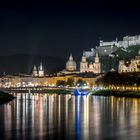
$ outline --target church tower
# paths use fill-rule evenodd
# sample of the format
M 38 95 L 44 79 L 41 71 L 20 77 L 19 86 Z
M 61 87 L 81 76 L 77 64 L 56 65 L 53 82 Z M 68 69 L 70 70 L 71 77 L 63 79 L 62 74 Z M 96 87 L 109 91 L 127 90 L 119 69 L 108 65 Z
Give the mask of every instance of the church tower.
M 99 63 L 99 57 L 97 52 L 96 51 L 95 59 L 95 63 Z
M 88 63 L 86 59 L 86 57 L 83 53 L 82 59 L 80 63 L 80 72 L 86 72 L 88 69 Z
M 38 75 L 39 77 L 43 77 L 44 75 L 44 69 L 42 65 L 42 63 L 40 63 L 39 70 L 38 71 Z
M 93 64 L 95 69 L 95 72 L 93 73 L 99 74 L 97 73 L 101 73 L 101 64 L 99 60 L 98 52 L 96 52 L 95 59 L 95 63 Z
M 34 65 L 33 69 L 32 74 L 33 77 L 37 77 L 38 76 L 37 67 Z

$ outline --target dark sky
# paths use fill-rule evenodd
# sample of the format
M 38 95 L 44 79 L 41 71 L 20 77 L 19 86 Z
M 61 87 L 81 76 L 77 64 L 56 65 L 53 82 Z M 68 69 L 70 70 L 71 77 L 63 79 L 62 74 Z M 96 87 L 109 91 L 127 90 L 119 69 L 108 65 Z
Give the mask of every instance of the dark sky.
M 139 4 L 134 1 L 128 2 L 116 1 L 108 2 L 110 1 L 99 2 L 92 0 L 95 2 L 84 2 L 80 1 L 74 2 L 63 2 L 52 1 L 51 3 L 39 1 L 15 1 L 10 3 L 10 1 L 2 2 L 0 5 L 0 55 L 5 55 L 21 53 L 36 54 L 44 54 L 50 56 L 67 57 L 71 51 L 75 56 L 80 56 L 83 50 L 88 50 L 92 47 L 95 47 L 99 42 L 99 38 L 108 41 L 115 39 L 117 37 L 121 39 L 122 36 L 129 35 L 133 35 L 140 34 L 140 11 Z

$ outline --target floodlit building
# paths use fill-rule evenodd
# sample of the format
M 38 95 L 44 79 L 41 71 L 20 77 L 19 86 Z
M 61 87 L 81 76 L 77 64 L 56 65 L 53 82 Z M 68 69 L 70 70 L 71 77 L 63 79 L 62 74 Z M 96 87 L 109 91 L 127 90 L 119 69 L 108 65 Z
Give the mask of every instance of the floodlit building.
M 139 55 L 135 57 L 136 58 L 131 60 L 131 61 L 124 62 L 126 61 L 121 60 L 119 63 L 119 70 L 118 70 L 120 73 L 125 72 L 140 72 L 140 52 L 139 50 Z
M 43 77 L 44 75 L 44 68 L 42 64 L 41 62 L 40 65 L 37 70 L 37 67 L 34 65 L 32 73 L 33 78 L 34 77 Z
M 76 63 L 73 58 L 72 54 L 71 53 L 69 59 L 66 63 L 66 68 L 61 71 L 60 70 L 57 74 L 58 76 L 61 75 L 76 74 L 80 73 L 79 72 L 78 70 L 77 72 L 77 67 Z
M 137 35 L 133 36 L 124 36 L 123 39 L 124 40 L 118 41 L 117 37 L 115 41 L 105 42 L 102 40 L 100 40 L 100 42 L 99 46 L 114 46 L 126 48 L 129 46 L 138 45 L 140 45 L 140 35 Z
M 37 67 L 34 65 L 33 69 L 32 74 L 33 77 L 37 77 L 38 75 Z
M 98 51 L 99 55 L 99 56 L 110 55 L 115 52 L 118 48 L 123 48 L 125 49 L 129 47 L 127 46 L 131 46 L 140 45 L 140 35 L 137 35 L 133 36 L 124 36 L 122 40 L 118 41 L 117 37 L 116 40 L 105 42 L 107 41 L 100 40 L 99 45 L 98 47 L 97 45 L 95 49 L 92 48 L 91 51 L 84 51 L 84 56 L 85 54 L 86 58 L 89 58 L 95 56 L 95 52 Z
M 84 52 L 83 53 L 82 59 L 80 63 L 80 68 L 81 69 L 77 70 L 76 63 L 73 58 L 71 54 L 69 58 L 69 59 L 66 63 L 66 69 L 63 70 L 57 73 L 58 77 L 60 75 L 64 75 L 75 74 L 86 73 L 84 72 L 89 73 L 100 74 L 101 72 L 101 63 L 100 63 L 98 54 L 97 52 L 95 57 L 92 57 L 92 62 L 89 63 L 87 60 L 87 59 Z
M 91 63 L 88 62 L 85 55 L 83 53 L 82 59 L 80 63 L 80 71 L 81 73 L 86 72 L 91 72 L 96 74 L 101 73 L 101 63 L 100 63 L 98 54 L 97 52 L 95 58 L 94 62 L 89 62 Z
M 73 57 L 71 53 L 68 61 L 67 60 L 66 66 L 66 70 L 69 71 L 76 71 L 76 63 L 73 59 Z
M 38 72 L 38 76 L 41 77 L 45 76 L 44 75 L 44 68 L 41 62 L 40 64 Z

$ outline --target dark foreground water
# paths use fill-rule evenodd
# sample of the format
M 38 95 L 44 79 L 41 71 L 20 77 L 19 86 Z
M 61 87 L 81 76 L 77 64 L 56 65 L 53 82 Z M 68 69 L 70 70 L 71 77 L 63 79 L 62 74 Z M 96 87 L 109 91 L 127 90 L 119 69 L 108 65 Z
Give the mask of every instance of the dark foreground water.
M 52 94 L 54 95 L 42 94 L 36 94 L 29 96 L 23 93 L 17 95 L 17 99 L 5 105 L 0 105 L 0 140 L 6 139 L 20 140 L 26 140 L 30 139 L 34 140 L 44 140 L 42 139 L 51 140 L 62 140 L 66 139 L 71 140 L 86 140 L 90 139 L 95 140 L 102 140 L 100 139 L 109 140 L 140 140 L 140 99 L 121 98 L 111 97 L 84 96 L 60 95 Z

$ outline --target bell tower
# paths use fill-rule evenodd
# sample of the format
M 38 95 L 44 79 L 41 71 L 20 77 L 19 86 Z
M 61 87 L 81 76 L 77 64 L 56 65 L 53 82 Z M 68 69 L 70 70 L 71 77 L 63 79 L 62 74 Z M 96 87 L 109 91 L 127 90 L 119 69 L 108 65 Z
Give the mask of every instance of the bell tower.
M 80 72 L 86 72 L 88 68 L 88 63 L 86 59 L 86 57 L 83 53 L 82 59 L 80 63 Z
M 44 75 L 44 70 L 41 62 L 39 68 L 38 74 L 39 72 L 38 76 L 39 74 L 39 77 L 43 77 Z
M 38 76 L 37 67 L 34 65 L 33 69 L 32 74 L 33 77 L 37 77 Z
M 98 52 L 96 52 L 95 58 L 94 69 L 95 67 L 95 72 L 96 74 L 101 73 L 101 62 L 100 64 Z

